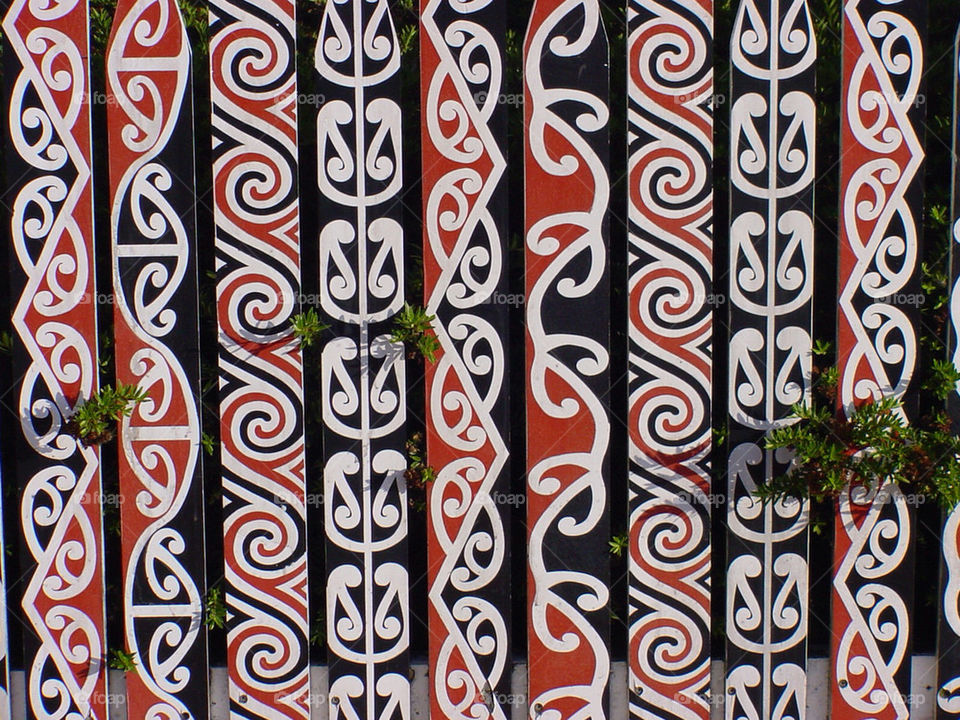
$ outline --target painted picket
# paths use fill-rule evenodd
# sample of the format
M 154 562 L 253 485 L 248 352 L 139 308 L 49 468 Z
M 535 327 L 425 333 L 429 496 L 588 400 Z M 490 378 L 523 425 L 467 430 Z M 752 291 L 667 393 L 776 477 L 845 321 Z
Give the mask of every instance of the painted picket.
M 328 704 L 331 717 L 408 718 L 410 714 L 409 641 L 409 576 L 407 567 L 406 410 L 405 350 L 402 344 L 391 341 L 392 320 L 404 305 L 403 233 L 398 197 L 402 187 L 401 109 L 398 101 L 400 52 L 388 3 L 383 0 L 329 0 L 325 6 L 315 56 L 317 89 L 325 100 L 317 115 L 318 191 L 321 303 L 333 337 L 323 346 L 321 391 L 324 415 L 324 477 L 327 574 L 327 615 L 330 685 Z
M 89 11 L 85 1 L 59 3 L 54 12 L 24 0 L 10 3 L 3 20 L 7 206 L 10 210 L 11 246 L 10 280 L 13 292 L 12 324 L 17 337 L 13 361 L 19 428 L 14 459 L 20 496 L 21 541 L 20 566 L 26 577 L 20 602 L 24 624 L 22 651 L 28 671 L 25 690 L 29 718 L 73 717 L 106 719 L 106 653 L 101 500 L 100 450 L 95 444 L 85 445 L 69 433 L 68 422 L 78 404 L 98 390 L 97 314 L 94 266 L 91 134 L 89 94 Z
M 223 486 L 223 522 L 231 715 L 238 717 L 305 718 L 309 716 L 307 560 L 302 365 L 299 345 L 290 323 L 300 306 L 300 251 L 297 170 L 297 93 L 295 47 L 295 3 L 291 0 L 218 0 L 210 3 L 210 58 L 213 149 L 213 182 L 219 339 L 221 457 Z
M 470 7 L 448 0 L 421 0 L 421 81 L 425 308 L 432 317 L 440 349 L 426 371 L 427 453 L 437 476 L 428 489 L 428 545 L 431 711 L 437 718 L 483 716 L 506 720 L 509 716 L 511 649 L 510 529 L 509 476 L 509 398 L 507 325 L 509 306 L 500 299 L 507 298 L 506 105 L 500 101 L 504 91 L 505 0 Z
M 628 161 L 630 229 L 628 255 L 630 366 L 629 392 L 630 478 L 629 692 L 631 717 L 708 718 L 710 713 L 711 509 L 714 494 L 711 487 L 712 409 L 713 114 L 714 91 L 712 59 L 713 1 L 690 3 L 668 0 L 653 3 L 634 1 L 628 4 Z
M 926 11 L 924 0 L 902 0 L 879 7 L 871 3 L 848 2 L 843 9 L 843 117 L 841 131 L 841 168 L 839 298 L 837 359 L 840 373 L 838 402 L 849 415 L 856 404 L 881 395 L 903 398 L 907 419 L 915 412 L 916 400 L 910 394 L 917 356 L 917 312 L 892 300 L 917 288 L 922 215 L 922 104 L 915 102 L 922 92 L 924 59 L 922 37 Z M 868 714 L 881 720 L 909 717 L 911 625 L 913 603 L 915 510 L 895 484 L 868 492 L 857 486 L 840 495 L 835 521 L 831 659 L 832 718 L 851 720 Z M 887 48 L 898 40 L 896 58 Z
M 763 439 L 768 430 L 782 425 L 793 404 L 809 399 L 813 288 L 813 196 L 815 129 L 814 70 L 817 48 L 806 0 L 742 0 L 731 40 L 731 88 L 729 321 L 730 325 L 728 382 L 729 444 L 727 505 L 726 682 L 728 714 L 760 719 L 781 714 L 804 719 L 807 687 L 808 569 L 807 504 L 792 500 L 762 503 L 752 495 L 757 485 L 787 472 L 790 459 L 786 452 L 764 448 Z
M 190 43 L 177 4 L 171 0 L 120 0 L 107 50 L 107 135 L 110 166 L 110 214 L 114 303 L 114 353 L 118 383 L 138 386 L 150 395 L 120 425 L 119 486 L 121 520 L 125 651 L 136 657 L 137 669 L 125 676 L 128 717 L 172 717 L 205 719 L 208 713 L 206 635 L 203 624 L 204 562 L 203 502 L 200 469 L 200 381 L 194 168 L 192 154 L 181 149 L 194 147 Z
M 12 714 L 11 697 L 11 660 L 9 648 L 7 592 L 6 594 L 8 575 L 7 571 L 6 550 L 9 541 L 4 539 L 0 532 L 0 720 L 7 720 Z M 3 510 L 2 503 L 2 493 L 0 493 L 0 517 L 2 517 Z
M 526 364 L 529 703 L 533 713 L 557 716 L 603 717 L 607 714 L 609 673 L 609 570 L 606 561 L 609 536 L 608 501 L 610 424 L 605 403 L 609 388 L 609 276 L 607 211 L 610 202 L 608 51 L 598 2 L 589 0 L 580 3 L 535 0 L 524 44 Z
M 944 513 L 942 531 L 942 550 L 937 655 L 937 720 L 960 717 L 960 507 Z M 956 247 L 960 240 L 960 193 L 957 154 L 960 149 L 960 113 L 957 108 L 960 88 L 960 29 L 955 39 L 953 59 L 954 99 L 953 119 L 952 210 L 953 223 L 951 227 L 950 264 L 951 289 L 950 302 L 950 321 L 948 348 L 953 365 L 960 370 L 960 250 Z M 960 387 L 947 397 L 947 410 L 954 432 L 960 432 Z

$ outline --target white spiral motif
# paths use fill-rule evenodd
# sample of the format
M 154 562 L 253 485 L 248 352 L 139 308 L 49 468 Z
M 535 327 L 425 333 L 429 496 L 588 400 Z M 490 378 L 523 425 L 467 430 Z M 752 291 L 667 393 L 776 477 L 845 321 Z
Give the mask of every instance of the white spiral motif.
M 220 413 L 229 682 L 231 713 L 244 717 L 309 718 L 309 680 L 306 516 L 302 356 L 289 319 L 299 311 L 300 284 L 295 3 L 290 0 L 218 0 L 210 4 L 210 56 L 217 270 L 217 299 L 220 336 Z
M 629 111 L 628 159 L 630 214 L 629 255 L 630 429 L 630 713 L 634 718 L 661 717 L 705 720 L 709 717 L 710 641 L 710 491 L 712 327 L 712 113 L 713 79 L 711 51 L 713 16 L 711 3 L 631 2 L 628 7 Z

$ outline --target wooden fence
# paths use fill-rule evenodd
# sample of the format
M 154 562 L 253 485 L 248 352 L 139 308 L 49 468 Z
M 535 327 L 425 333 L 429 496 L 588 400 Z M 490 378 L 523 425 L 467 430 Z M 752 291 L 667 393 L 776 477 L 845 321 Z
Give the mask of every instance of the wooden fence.
M 411 634 L 426 623 L 430 718 L 513 718 L 517 703 L 532 720 L 611 718 L 611 667 L 625 646 L 630 717 L 706 720 L 719 705 L 728 719 L 808 718 L 811 608 L 809 502 L 757 502 L 754 489 L 789 468 L 790 455 L 764 447 L 764 436 L 810 395 L 816 300 L 837 303 L 836 351 L 843 408 L 882 394 L 916 402 L 921 318 L 901 297 L 920 297 L 927 11 L 924 0 L 847 0 L 843 3 L 839 215 L 833 228 L 815 213 L 818 45 L 806 0 L 740 0 L 729 37 L 716 38 L 713 0 L 628 0 L 625 33 L 626 101 L 611 89 L 608 38 L 598 0 L 535 0 L 522 46 L 522 97 L 509 95 L 507 0 L 419 0 L 419 114 L 401 101 L 403 54 L 387 0 L 325 0 L 309 80 L 298 69 L 295 0 L 210 0 L 209 72 L 195 101 L 191 43 L 175 0 L 118 0 L 103 69 L 90 61 L 90 9 L 80 0 L 9 0 L 3 18 L 4 196 L 13 343 L 3 453 L 7 576 L 2 651 L 0 718 L 21 707 L 29 718 L 107 718 L 109 660 L 125 669 L 126 718 L 210 718 L 211 626 L 219 612 L 209 567 L 222 567 L 229 717 L 391 719 L 427 712 L 411 699 Z M 833 720 L 909 718 L 915 614 L 917 517 L 916 503 L 895 487 L 842 495 L 833 526 L 828 689 Z M 935 716 L 960 718 L 960 511 L 942 518 Z M 149 393 L 121 423 L 116 443 L 77 439 L 73 412 L 97 392 L 106 354 L 120 382 Z M 407 304 L 426 308 L 438 346 L 423 363 L 393 335 Z M 838 287 L 814 293 L 816 245 L 838 236 Z M 202 425 L 203 355 L 216 357 L 219 430 Z M 118 487 L 120 568 L 107 567 L 104 491 Z M 326 327 L 315 340 L 316 375 L 291 322 L 312 308 Z M 311 650 L 319 607 L 329 689 L 311 696 Z M 215 276 L 216 337 L 199 321 L 203 266 Z M 626 515 L 625 584 L 612 575 L 611 538 L 618 513 Z M 713 48 L 729 41 L 729 103 L 718 103 Z M 715 225 L 715 170 L 728 177 L 729 221 Z M 509 112 L 522 105 L 523 150 L 509 138 Z M 611 243 L 611 211 L 623 206 L 625 243 Z M 711 651 L 724 657 L 722 690 L 711 690 Z M 627 594 L 625 623 L 611 622 L 615 587 Z M 98 249 L 94 218 L 109 222 L 109 255 Z M 419 151 L 420 178 L 404 178 L 405 153 Z M 729 165 L 714 168 L 717 138 L 728 143 Z M 411 285 L 411 257 L 422 259 L 422 288 Z M 222 528 L 222 561 L 209 541 L 209 528 Z M 627 358 L 613 357 L 611 335 L 620 332 Z M 213 242 L 207 244 L 201 206 L 210 208 Z M 527 669 L 524 689 L 512 682 L 516 662 Z M 19 697 L 9 693 L 12 670 L 22 674 Z M 219 488 L 222 513 L 211 511 L 210 488 Z M 960 283 L 950 305 L 960 330 Z M 112 301 L 106 339 L 101 297 Z M 522 163 L 523 192 L 509 180 Z M 320 525 L 307 521 L 318 496 Z M 522 312 L 523 341 L 510 328 Z M 311 438 L 313 408 L 323 419 Z

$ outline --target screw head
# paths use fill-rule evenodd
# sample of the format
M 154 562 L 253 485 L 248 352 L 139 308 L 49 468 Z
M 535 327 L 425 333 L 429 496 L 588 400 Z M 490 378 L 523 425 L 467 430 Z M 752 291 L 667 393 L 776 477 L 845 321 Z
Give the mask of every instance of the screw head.
M 839 683 L 839 687 L 844 688 L 848 687 L 848 681 L 845 679 L 840 679 L 838 685 Z
M 239 702 L 242 703 L 246 703 L 248 699 L 247 695 L 246 694 L 242 694 L 239 698 Z
M 736 691 L 734 690 L 736 689 L 731 686 L 732 687 L 728 687 L 727 691 L 728 695 L 732 695 L 731 696 L 735 695 Z

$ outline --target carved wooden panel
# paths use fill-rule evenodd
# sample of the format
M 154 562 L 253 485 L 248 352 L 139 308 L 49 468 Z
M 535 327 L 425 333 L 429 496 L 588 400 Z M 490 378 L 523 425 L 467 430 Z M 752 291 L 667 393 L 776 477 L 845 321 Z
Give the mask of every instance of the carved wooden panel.
M 23 653 L 27 667 L 26 692 L 27 715 L 31 718 L 106 718 L 106 663 L 99 447 L 82 445 L 64 427 L 77 406 L 98 390 L 97 337 L 92 207 L 88 8 L 84 1 L 39 4 L 22 1 L 10 2 L 3 22 L 7 135 L 6 160 L 11 236 L 12 323 L 17 338 L 13 361 L 20 426 L 16 457 L 24 548 L 20 568 L 26 574 L 21 602 L 24 620 Z
M 854 0 L 843 7 L 843 116 L 841 130 L 841 171 L 838 360 L 840 369 L 839 402 L 848 414 L 858 404 L 877 397 L 894 395 L 905 399 L 907 410 L 914 401 L 908 396 L 918 354 L 915 312 L 897 302 L 897 297 L 915 287 L 922 212 L 921 170 L 924 153 L 919 136 L 923 116 L 919 98 L 924 65 L 922 31 L 926 10 L 923 0 L 884 2 Z M 909 717 L 911 622 L 913 599 L 913 512 L 897 485 L 889 485 L 872 492 L 857 486 L 840 496 L 835 527 L 831 657 L 832 717 L 841 720 L 870 716 L 882 720 Z
M 936 718 L 943 720 L 960 716 L 960 616 L 960 507 L 944 513 L 942 542 L 941 597 L 938 629 Z M 957 107 L 957 92 L 960 88 L 960 32 L 954 45 L 953 64 L 954 96 L 953 138 L 952 239 L 950 249 L 952 290 L 950 300 L 950 316 L 949 347 L 952 363 L 960 369 L 960 246 L 960 182 L 957 153 L 960 148 L 960 114 Z M 947 408 L 954 433 L 960 432 L 960 387 L 947 398 Z

